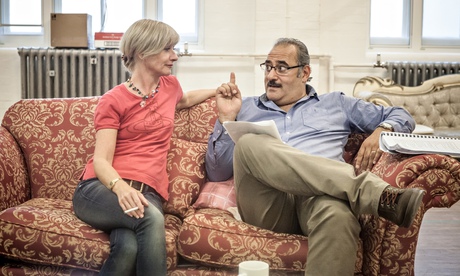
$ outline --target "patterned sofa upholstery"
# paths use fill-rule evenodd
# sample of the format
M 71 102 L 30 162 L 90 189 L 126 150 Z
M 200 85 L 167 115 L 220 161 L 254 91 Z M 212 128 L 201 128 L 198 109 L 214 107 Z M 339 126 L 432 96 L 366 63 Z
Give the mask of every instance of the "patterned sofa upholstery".
M 10 107 L 4 116 L 0 130 L 0 270 L 2 275 L 96 275 L 109 252 L 108 235 L 87 225 L 75 217 L 70 200 L 85 163 L 92 154 L 94 145 L 93 113 L 99 97 L 82 98 L 21 100 Z M 237 264 L 244 260 L 262 260 L 268 262 L 274 275 L 299 275 L 304 268 L 308 249 L 308 240 L 305 236 L 276 233 L 249 225 L 237 219 L 227 210 L 202 206 L 195 208 L 193 204 L 200 197 L 200 192 L 206 181 L 204 162 L 208 135 L 212 130 L 216 117 L 215 101 L 211 99 L 189 109 L 177 111 L 175 120 L 176 124 L 167 161 L 170 181 L 170 200 L 164 204 L 167 239 L 168 275 L 237 275 Z M 424 213 L 431 207 L 449 207 L 460 199 L 460 164 L 457 160 L 441 155 L 426 155 L 412 156 L 384 154 L 372 170 L 393 185 L 401 187 L 419 187 L 427 191 L 423 204 L 412 227 L 408 229 L 400 228 L 390 222 L 370 216 L 361 216 L 362 232 L 356 267 L 356 275 L 412 275 L 418 234 Z M 357 149 L 366 136 L 354 133 L 350 138 L 344 154 L 347 161 L 352 162 Z

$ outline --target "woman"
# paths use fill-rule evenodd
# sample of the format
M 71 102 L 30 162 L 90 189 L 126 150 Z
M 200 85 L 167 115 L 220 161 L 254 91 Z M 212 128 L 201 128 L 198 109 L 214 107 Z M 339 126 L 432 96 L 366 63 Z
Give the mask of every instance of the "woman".
M 164 218 L 162 210 L 162 202 L 168 199 L 168 178 L 166 170 L 166 159 L 173 127 L 175 109 L 185 108 L 198 103 L 215 94 L 214 90 L 198 90 L 183 94 L 180 84 L 175 77 L 170 75 L 173 64 L 179 58 L 173 49 L 179 40 L 179 36 L 175 30 L 166 24 L 154 20 L 144 19 L 136 22 L 128 28 L 122 39 L 120 48 L 124 64 L 131 74 L 131 78 L 113 88 L 102 96 L 95 111 L 94 120 L 96 131 L 96 140 L 94 156 L 87 164 L 80 183 L 76 189 L 73 200 L 74 209 L 77 216 L 94 227 L 110 233 L 110 254 L 100 271 L 100 275 L 166 275 L 166 256 Z

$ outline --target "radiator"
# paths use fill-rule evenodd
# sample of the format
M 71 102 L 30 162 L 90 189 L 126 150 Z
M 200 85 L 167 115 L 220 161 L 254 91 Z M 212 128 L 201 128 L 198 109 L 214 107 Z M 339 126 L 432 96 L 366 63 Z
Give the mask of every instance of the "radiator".
M 113 49 L 98 50 L 80 49 L 29 48 L 18 48 L 21 65 L 21 76 L 22 98 L 26 99 L 31 98 L 56 98 L 75 97 L 96 96 L 101 95 L 116 85 L 124 81 L 129 77 L 129 73 L 122 64 L 120 51 Z
M 396 83 L 405 86 L 417 86 L 421 84 L 425 80 L 445 75 L 452 74 L 460 74 L 460 62 L 403 62 L 395 61 L 397 62 L 387 62 L 385 66 L 388 70 L 388 77 Z

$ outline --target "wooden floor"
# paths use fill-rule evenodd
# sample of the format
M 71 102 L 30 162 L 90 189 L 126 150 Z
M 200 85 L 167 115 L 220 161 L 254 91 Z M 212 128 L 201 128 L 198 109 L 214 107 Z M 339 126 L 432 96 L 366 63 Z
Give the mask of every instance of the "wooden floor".
M 444 208 L 433 208 L 427 211 L 423 219 L 416 252 L 415 263 L 415 276 L 426 276 L 430 275 L 443 276 L 456 276 L 460 275 L 460 202 L 458 202 L 448 209 Z

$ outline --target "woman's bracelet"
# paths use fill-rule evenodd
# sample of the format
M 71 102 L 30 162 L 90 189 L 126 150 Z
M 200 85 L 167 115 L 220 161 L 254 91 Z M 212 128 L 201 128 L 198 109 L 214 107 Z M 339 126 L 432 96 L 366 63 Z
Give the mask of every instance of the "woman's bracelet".
M 107 187 L 111 190 L 113 190 L 114 187 L 116 183 L 120 180 L 122 180 L 122 178 L 117 178 L 113 179 L 109 184 L 109 187 Z

